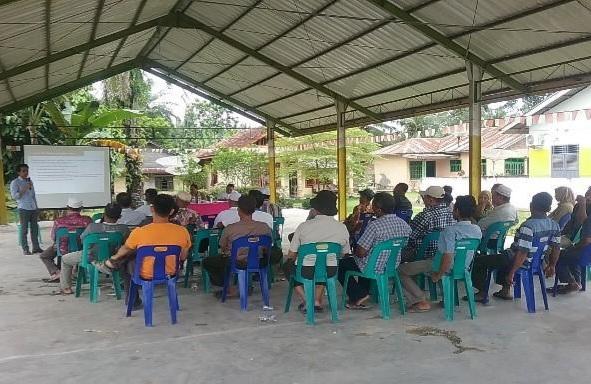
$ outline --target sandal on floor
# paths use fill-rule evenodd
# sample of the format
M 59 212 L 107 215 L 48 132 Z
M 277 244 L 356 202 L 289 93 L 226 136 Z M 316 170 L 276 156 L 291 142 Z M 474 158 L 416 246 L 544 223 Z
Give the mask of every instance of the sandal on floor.
M 419 308 L 415 306 L 411 306 L 408 310 L 409 313 L 423 313 L 428 312 L 432 309 L 430 308 Z
M 364 303 L 357 305 L 358 304 L 347 303 L 346 305 L 345 303 L 345 308 L 352 310 L 366 310 L 371 309 L 371 306 L 363 304 Z
M 500 292 L 502 291 L 498 291 L 498 292 L 493 293 L 493 297 L 508 301 L 513 300 L 513 297 L 510 295 L 504 295 Z
M 306 308 L 304 303 L 300 303 L 298 306 L 298 311 L 305 315 L 307 312 Z

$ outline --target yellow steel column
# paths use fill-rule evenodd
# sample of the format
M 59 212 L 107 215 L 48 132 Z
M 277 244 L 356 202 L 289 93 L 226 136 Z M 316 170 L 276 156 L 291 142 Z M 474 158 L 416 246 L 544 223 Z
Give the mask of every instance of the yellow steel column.
M 268 177 L 269 183 L 270 199 L 271 203 L 276 203 L 277 198 L 276 183 L 276 173 L 275 150 L 275 121 L 271 120 L 267 120 L 266 124 L 267 126 L 268 155 Z
M 346 157 L 346 146 L 345 123 L 345 114 L 347 106 L 344 102 L 336 100 L 337 122 L 337 158 L 338 180 L 338 210 L 339 220 L 344 221 L 347 215 L 347 180 L 346 176 L 347 172 Z
M 5 184 L 4 177 L 4 173 L 2 155 L 2 141 L 0 137 L 0 185 L 2 189 L 2 195 L 0 195 L 0 225 L 4 225 L 8 224 L 7 210 L 6 201 L 4 194 L 4 188 Z
M 466 60 L 466 65 L 469 84 L 469 192 L 476 200 L 481 190 L 481 98 L 482 94 L 481 92 L 482 68 Z

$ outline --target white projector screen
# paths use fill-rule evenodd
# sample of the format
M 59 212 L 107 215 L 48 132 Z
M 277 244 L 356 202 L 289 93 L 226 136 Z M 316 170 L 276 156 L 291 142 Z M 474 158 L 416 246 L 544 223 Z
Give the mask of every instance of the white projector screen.
M 24 145 L 24 161 L 29 165 L 29 176 L 34 185 L 39 209 L 65 208 L 69 197 L 75 197 L 81 199 L 85 207 L 101 207 L 111 202 L 109 148 L 84 146 L 58 146 Z

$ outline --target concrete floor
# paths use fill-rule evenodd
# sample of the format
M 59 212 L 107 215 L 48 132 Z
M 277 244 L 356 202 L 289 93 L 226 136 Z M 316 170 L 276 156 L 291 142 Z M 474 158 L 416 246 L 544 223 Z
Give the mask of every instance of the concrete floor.
M 15 227 L 0 227 L 0 258 L 2 277 L 0 285 L 0 383 L 280 383 L 425 383 L 483 383 L 580 382 L 588 379 L 591 372 L 589 341 L 591 337 L 591 293 L 581 293 L 549 300 L 551 311 L 530 315 L 524 311 L 520 302 L 493 302 L 489 307 L 478 306 L 478 319 L 471 321 L 463 304 L 454 322 L 445 322 L 441 310 L 401 317 L 393 306 L 393 320 L 382 321 L 377 310 L 342 313 L 340 323 L 332 324 L 323 313 L 315 327 L 306 326 L 302 315 L 295 311 L 285 314 L 281 311 L 286 291 L 286 282 L 277 283 L 272 290 L 272 305 L 276 307 L 277 323 L 259 322 L 261 299 L 257 289 L 252 297 L 250 311 L 242 314 L 235 299 L 221 305 L 212 295 L 189 289 L 179 289 L 182 308 L 177 326 L 170 325 L 164 290 L 157 291 L 153 328 L 145 328 L 141 311 L 126 319 L 123 314 L 123 304 L 111 295 L 111 288 L 103 288 L 99 304 L 89 304 L 87 292 L 81 299 L 51 295 L 58 285 L 42 283 L 47 274 L 37 256 L 22 256 L 16 245 Z

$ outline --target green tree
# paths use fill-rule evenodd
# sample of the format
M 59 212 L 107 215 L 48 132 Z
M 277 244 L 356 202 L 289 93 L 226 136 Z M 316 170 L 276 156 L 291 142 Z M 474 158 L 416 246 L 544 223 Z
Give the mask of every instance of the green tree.
M 204 148 L 209 147 L 223 139 L 234 134 L 238 125 L 238 120 L 232 112 L 210 102 L 197 100 L 186 108 L 185 114 L 181 128 L 177 133 L 180 137 L 184 138 L 181 142 L 182 148 Z
M 225 148 L 217 152 L 212 161 L 212 169 L 224 175 L 227 180 L 243 186 L 254 186 L 259 185 L 261 180 L 267 173 L 267 164 L 266 155 L 257 151 L 256 149 L 232 149 Z

